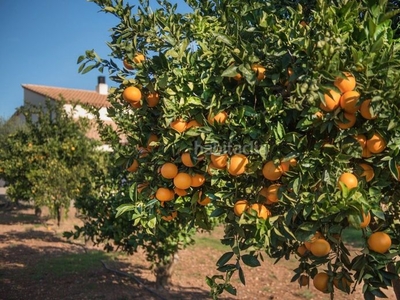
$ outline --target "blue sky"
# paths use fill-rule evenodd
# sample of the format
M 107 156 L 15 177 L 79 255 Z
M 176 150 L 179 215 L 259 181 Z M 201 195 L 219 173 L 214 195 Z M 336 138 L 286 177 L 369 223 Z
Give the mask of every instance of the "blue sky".
M 36 0 L 32 1 L 10 0 L 0 0 L 0 68 L 2 75 L 0 81 L 0 118 L 9 118 L 23 103 L 23 90 L 20 84 L 33 84 L 82 89 L 94 90 L 97 84 L 97 76 L 102 75 L 96 69 L 83 75 L 78 73 L 77 58 L 87 50 L 94 49 L 100 56 L 105 58 L 110 52 L 106 43 L 109 39 L 110 34 L 109 29 L 118 24 L 118 19 L 110 14 L 99 12 L 99 8 L 96 4 L 82 0 Z M 128 2 L 133 4 L 137 1 L 132 0 Z M 107 80 L 108 85 L 112 84 Z

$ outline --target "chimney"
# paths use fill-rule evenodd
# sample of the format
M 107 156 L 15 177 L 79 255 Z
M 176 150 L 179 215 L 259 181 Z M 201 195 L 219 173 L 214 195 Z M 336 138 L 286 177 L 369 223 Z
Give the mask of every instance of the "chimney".
M 96 90 L 99 94 L 104 95 L 108 95 L 108 86 L 105 81 L 105 76 L 98 76 L 98 85 L 96 86 Z

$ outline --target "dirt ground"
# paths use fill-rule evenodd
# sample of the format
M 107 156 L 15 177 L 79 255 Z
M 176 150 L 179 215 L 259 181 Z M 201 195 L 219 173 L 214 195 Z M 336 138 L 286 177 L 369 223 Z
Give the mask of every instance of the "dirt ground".
M 74 215 L 74 210 L 70 211 L 68 219 L 59 227 L 55 226 L 55 221 L 47 218 L 45 214 L 40 218 L 34 216 L 34 212 L 31 206 L 22 206 L 17 209 L 5 209 L 0 200 L 0 300 L 25 299 L 33 300 L 76 299 L 105 299 L 109 300 L 138 299 L 154 300 L 177 299 L 210 299 L 209 290 L 204 277 L 216 274 L 215 263 L 225 250 L 207 245 L 207 241 L 212 238 L 218 238 L 218 230 L 210 236 L 206 233 L 199 236 L 202 242 L 180 252 L 178 262 L 173 276 L 171 289 L 164 291 L 154 291 L 155 277 L 151 271 L 143 253 L 138 253 L 132 256 L 121 255 L 107 256 L 99 249 L 78 242 L 70 243 L 62 237 L 62 233 L 80 222 Z M 236 297 L 225 292 L 220 299 L 319 299 L 329 299 L 329 295 L 323 294 L 313 288 L 299 288 L 297 283 L 290 283 L 295 262 L 284 261 L 275 265 L 267 259 L 261 267 L 244 269 L 247 283 L 244 287 L 236 277 L 232 280 L 238 291 Z M 67 262 L 59 271 L 57 262 L 62 257 L 64 264 L 67 259 L 79 255 L 89 255 L 97 252 L 90 267 L 70 268 Z M 355 300 L 363 298 L 359 287 L 356 293 L 348 295 L 339 291 L 334 295 L 336 300 L 350 299 Z M 392 290 L 385 292 L 390 299 L 395 299 Z M 122 276 L 122 272 L 131 276 Z

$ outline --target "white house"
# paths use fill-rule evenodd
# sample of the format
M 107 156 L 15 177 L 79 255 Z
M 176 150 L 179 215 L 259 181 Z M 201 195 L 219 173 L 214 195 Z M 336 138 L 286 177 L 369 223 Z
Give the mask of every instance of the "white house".
M 80 105 L 76 105 L 75 110 L 72 112 L 73 104 L 77 103 L 94 106 L 99 110 L 100 118 L 105 124 L 109 124 L 116 129 L 116 126 L 112 119 L 107 116 L 107 108 L 111 105 L 107 100 L 108 90 L 108 86 L 105 82 L 105 77 L 99 75 L 98 79 L 98 83 L 95 90 L 92 91 L 88 90 L 65 88 L 30 84 L 22 84 L 24 92 L 24 105 L 30 104 L 37 105 L 44 105 L 47 98 L 48 100 L 59 101 L 64 100 L 67 102 L 64 106 L 65 110 L 73 115 L 74 118 L 87 117 L 85 118 L 94 119 L 94 116 L 91 114 Z M 87 136 L 91 138 L 98 139 L 100 138 L 94 122 L 93 123 L 93 127 L 88 131 Z M 110 146 L 105 145 L 101 148 L 105 150 L 110 150 Z

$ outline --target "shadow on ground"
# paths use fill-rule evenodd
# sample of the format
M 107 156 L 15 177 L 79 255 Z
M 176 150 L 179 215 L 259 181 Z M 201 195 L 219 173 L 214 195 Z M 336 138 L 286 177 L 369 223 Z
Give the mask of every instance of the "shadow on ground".
M 33 300 L 62 299 L 94 299 L 121 300 L 125 299 L 168 300 L 180 299 L 184 300 L 199 299 L 210 299 L 209 291 L 190 287 L 171 286 L 171 290 L 155 290 L 155 283 L 145 278 L 142 266 L 133 265 L 118 260 L 116 254 L 108 254 L 100 250 L 87 249 L 83 244 L 70 243 L 57 234 L 44 223 L 46 219 L 35 216 L 31 205 L 23 204 L 11 208 L 0 201 L 0 300 L 27 299 Z M 129 270 L 128 274 L 119 270 Z M 112 267 L 105 269 L 107 265 Z

